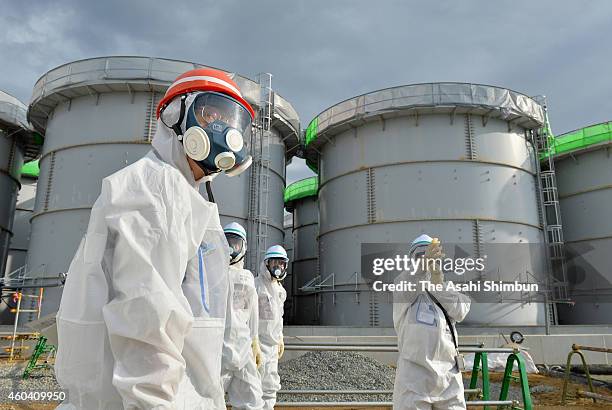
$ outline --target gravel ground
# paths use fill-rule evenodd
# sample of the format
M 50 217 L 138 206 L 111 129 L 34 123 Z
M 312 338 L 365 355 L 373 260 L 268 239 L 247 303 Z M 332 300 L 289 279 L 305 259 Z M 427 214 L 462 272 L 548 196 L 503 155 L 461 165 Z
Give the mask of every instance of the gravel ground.
M 61 388 L 57 383 L 52 369 L 40 369 L 33 372 L 30 378 L 23 380 L 22 375 L 27 362 L 22 362 L 10 363 L 3 360 L 0 364 L 0 391 L 4 396 L 6 392 L 15 391 L 59 391 Z
M 391 367 L 380 363 L 374 360 L 353 352 L 309 352 L 295 359 L 279 364 L 279 372 L 283 390 L 325 389 L 334 390 L 393 390 L 395 370 Z M 281 394 L 278 399 L 284 401 L 391 401 L 391 395 L 317 395 Z
M 279 371 L 283 390 L 327 389 L 332 390 L 393 390 L 395 368 L 359 354 L 351 352 L 310 352 L 300 357 L 280 364 Z M 5 361 L 0 361 L 0 410 L 43 410 L 54 408 L 54 405 L 46 405 L 41 404 L 20 406 L 9 400 L 7 394 L 12 391 L 59 391 L 60 387 L 55 380 L 52 369 L 38 370 L 27 380 L 20 379 L 26 362 L 9 363 Z M 535 403 L 544 404 L 557 404 L 560 399 L 563 380 L 549 375 L 530 375 L 530 389 Z M 373 395 L 293 395 L 281 394 L 278 401 L 392 401 L 391 394 Z M 499 395 L 503 375 L 499 373 L 491 373 L 491 398 L 496 399 Z M 512 383 L 509 392 L 509 399 L 523 401 L 518 383 Z M 578 404 L 583 408 L 593 408 L 589 400 L 573 399 L 573 404 Z M 573 384 L 569 387 L 572 392 L 578 389 L 586 390 L 585 385 Z M 610 390 L 601 387 L 596 389 L 600 394 L 611 394 Z M 464 385 L 469 385 L 469 374 L 464 374 Z M 603 404 L 596 408 L 610 408 Z
M 279 371 L 283 390 L 327 389 L 332 390 L 393 390 L 395 371 L 393 367 L 382 364 L 372 359 L 354 352 L 309 352 L 302 356 L 279 365 Z M 278 401 L 391 401 L 393 397 L 389 394 L 379 395 L 315 395 L 281 394 Z M 521 400 L 521 392 L 517 385 L 511 385 L 509 392 L 509 399 Z M 498 398 L 502 383 L 491 382 L 490 387 L 491 397 Z M 464 379 L 464 385 L 468 387 L 470 379 Z

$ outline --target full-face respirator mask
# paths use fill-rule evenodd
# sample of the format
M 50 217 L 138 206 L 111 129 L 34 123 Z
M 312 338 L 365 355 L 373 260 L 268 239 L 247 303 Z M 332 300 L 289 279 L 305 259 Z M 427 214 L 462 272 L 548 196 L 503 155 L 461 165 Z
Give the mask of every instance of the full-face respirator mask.
M 160 116 L 163 123 L 174 131 L 181 141 L 186 155 L 197 163 L 206 175 L 216 174 L 224 172 L 231 177 L 241 174 L 251 165 L 252 159 L 248 152 L 248 141 L 250 137 L 252 118 L 248 110 L 236 100 L 229 96 L 216 92 L 200 92 L 182 95 L 179 101 L 174 101 L 170 104 L 180 103 L 178 117 L 175 112 L 177 107 L 170 113 L 166 113 L 167 109 L 163 111 Z

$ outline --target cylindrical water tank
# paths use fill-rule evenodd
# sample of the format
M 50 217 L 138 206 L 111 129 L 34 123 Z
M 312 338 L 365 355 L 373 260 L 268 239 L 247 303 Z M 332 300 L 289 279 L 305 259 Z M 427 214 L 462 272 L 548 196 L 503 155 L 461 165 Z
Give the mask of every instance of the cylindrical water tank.
M 472 256 L 489 244 L 540 244 L 544 241 L 538 198 L 535 148 L 530 141 L 531 130 L 540 127 L 544 120 L 543 110 L 534 100 L 517 92 L 493 86 L 457 83 L 429 83 L 389 88 L 352 98 L 323 111 L 309 124 L 305 138 L 307 164 L 319 170 L 319 224 L 320 325 L 341 325 L 392 326 L 392 299 L 390 293 L 373 292 L 361 272 L 361 243 L 409 243 L 420 234 L 428 233 L 446 243 L 467 243 L 473 246 Z M 474 303 L 465 323 L 495 325 L 535 325 L 544 323 L 544 304 L 519 302 L 506 303 Z M 546 263 L 544 246 L 539 246 L 540 250 L 533 263 L 529 260 L 522 261 L 502 278 L 507 281 L 520 273 L 524 277 L 530 272 L 541 271 Z
M 293 278 L 293 293 L 295 309 L 293 324 L 298 325 L 313 325 L 318 324 L 317 308 L 317 294 L 306 289 L 301 289 L 315 279 L 318 274 L 317 270 L 318 252 L 317 244 L 319 213 L 317 200 L 318 182 L 317 177 L 311 177 L 296 182 L 288 186 L 285 191 L 285 208 L 293 214 L 294 256 L 292 260 Z
M 28 115 L 35 127 L 45 132 L 46 138 L 40 162 L 40 174 L 28 256 L 28 265 L 34 275 L 51 277 L 66 271 L 88 223 L 91 207 L 98 196 L 103 178 L 136 161 L 148 153 L 156 128 L 156 107 L 170 83 L 180 74 L 191 69 L 206 67 L 195 63 L 147 57 L 102 57 L 73 62 L 53 69 L 40 78 L 35 85 Z M 285 171 L 285 157 L 293 154 L 299 143 L 297 136 L 299 129 L 298 117 L 291 105 L 278 95 L 273 95 L 273 111 L 269 141 L 269 206 L 266 214 L 261 220 L 268 225 L 267 240 L 283 242 L 283 218 L 282 199 Z M 262 194 L 249 189 L 250 171 L 230 179 L 220 175 L 212 184 L 223 224 L 233 221 L 239 222 L 248 230 L 249 206 L 249 195 Z M 257 108 L 260 103 L 260 85 L 245 77 L 233 75 L 244 97 Z M 56 311 L 62 289 L 51 289 L 44 294 L 43 314 Z
M 22 168 L 21 173 L 21 188 L 18 194 L 13 224 L 13 236 L 10 243 L 5 274 L 8 274 L 25 265 L 30 234 L 30 221 L 34 208 L 37 182 L 39 173 L 38 160 L 26 163 Z
M 32 129 L 26 118 L 27 107 L 14 97 L 0 90 L 0 272 L 4 273 L 6 269 L 6 263 L 11 239 L 13 235 L 13 222 L 17 196 L 21 186 L 20 173 L 25 160 L 33 159 L 38 154 L 42 140 L 39 136 L 34 134 Z
M 18 193 L 13 222 L 13 235 L 10 241 L 5 271 L 3 276 L 17 276 L 19 271 L 23 272 L 27 269 L 25 266 L 30 233 L 30 220 L 34 206 L 38 173 L 38 161 L 32 161 L 27 163 L 22 167 L 21 174 L 21 188 Z M 9 310 L 17 306 L 12 297 L 3 299 L 7 304 L 0 305 L 0 324 L 14 324 L 15 314 Z
M 612 264 L 612 219 L 610 215 L 610 204 L 612 204 L 612 159 L 609 154 L 612 144 L 612 122 L 605 122 L 574 131 L 557 137 L 553 147 L 557 185 L 563 225 L 563 233 L 566 246 L 566 258 L 569 298 L 575 301 L 575 305 L 561 304 L 557 306 L 560 324 L 612 324 L 612 274 L 610 268 Z

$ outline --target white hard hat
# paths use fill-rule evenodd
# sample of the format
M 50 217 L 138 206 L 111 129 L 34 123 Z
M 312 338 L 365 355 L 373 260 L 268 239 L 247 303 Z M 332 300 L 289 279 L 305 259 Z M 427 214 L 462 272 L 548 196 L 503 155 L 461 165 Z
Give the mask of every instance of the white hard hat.
M 423 250 L 429 245 L 433 242 L 433 238 L 426 234 L 422 234 L 416 238 L 412 241 L 411 246 L 408 253 L 409 257 L 412 257 L 417 251 L 421 249 Z
M 271 258 L 280 258 L 285 260 L 288 261 L 289 259 L 286 251 L 282 246 L 278 245 L 274 245 L 269 248 L 266 252 L 264 257 L 264 261 Z
M 236 222 L 232 222 L 228 224 L 223 228 L 225 234 L 230 233 L 235 234 L 239 236 L 245 240 L 246 242 L 247 238 L 247 234 L 246 231 L 243 226 Z

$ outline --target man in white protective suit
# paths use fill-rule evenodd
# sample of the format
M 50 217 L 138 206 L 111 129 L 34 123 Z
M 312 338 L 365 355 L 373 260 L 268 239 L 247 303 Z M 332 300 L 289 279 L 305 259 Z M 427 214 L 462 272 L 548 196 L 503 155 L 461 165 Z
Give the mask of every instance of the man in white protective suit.
M 458 292 L 446 290 L 440 291 L 422 291 L 421 286 L 417 286 L 415 291 L 395 292 L 393 310 L 394 327 L 398 336 L 398 344 L 399 354 L 393 396 L 393 410 L 416 410 L 457 410 L 466 408 L 461 371 L 463 367 L 462 357 L 459 353 L 455 323 L 463 320 L 469 311 L 471 298 Z M 413 241 L 408 256 L 415 260 L 422 259 L 427 262 L 428 269 L 418 268 L 416 272 L 403 272 L 396 278 L 396 282 L 405 281 L 415 282 L 428 281 L 434 284 L 444 284 L 444 276 L 439 263 L 429 263 L 429 261 L 440 261 L 444 256 L 439 241 L 427 235 L 421 235 Z
M 260 268 L 259 274 L 255 280 L 258 297 L 259 319 L 259 338 L 263 355 L 262 364 L 259 369 L 263 391 L 264 409 L 272 410 L 276 402 L 276 395 L 281 386 L 278 371 L 278 361 L 284 353 L 283 328 L 283 320 L 284 304 L 287 294 L 281 283 L 287 274 L 288 258 L 285 249 L 279 245 L 274 245 L 267 250 Z
M 253 273 L 244 268 L 244 259 L 247 249 L 247 238 L 245 229 L 239 223 L 233 222 L 224 227 L 224 231 L 231 250 L 231 256 L 229 272 L 229 279 L 230 287 L 222 361 L 222 373 L 221 377 L 224 389 L 228 395 L 228 404 L 235 410 L 260 410 L 263 406 L 261 384 L 257 368 L 261 363 L 261 352 L 258 341 L 258 302 Z
M 87 231 L 70 266 L 57 318 L 59 345 L 55 368 L 58 382 L 68 393 L 66 401 L 60 405 L 60 409 L 226 409 L 220 377 L 221 359 L 228 291 L 229 247 L 222 229 L 210 185 L 212 178 L 222 172 L 232 176 L 243 172 L 252 163 L 246 148 L 254 113 L 228 74 L 217 70 L 197 69 L 184 73 L 169 87 L 157 110 L 158 121 L 151 151 L 143 158 L 104 179 L 100 195 L 93 206 Z M 206 182 L 209 202 L 198 192 L 198 184 Z

